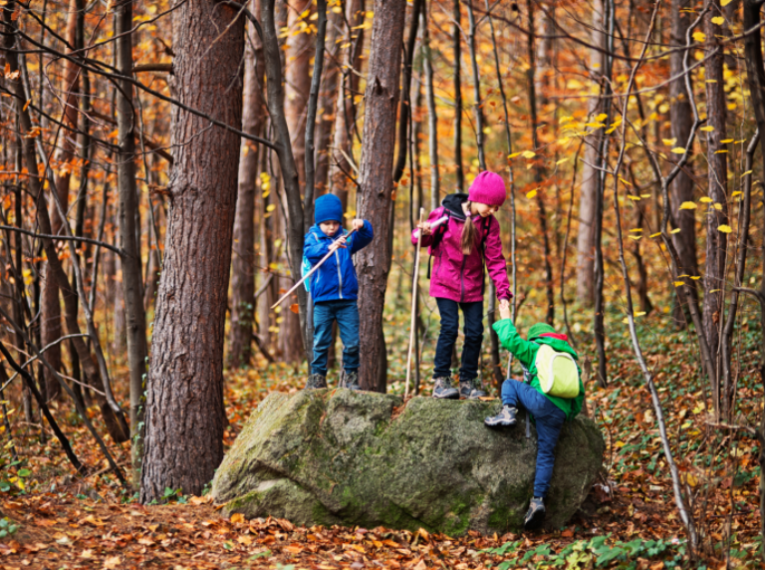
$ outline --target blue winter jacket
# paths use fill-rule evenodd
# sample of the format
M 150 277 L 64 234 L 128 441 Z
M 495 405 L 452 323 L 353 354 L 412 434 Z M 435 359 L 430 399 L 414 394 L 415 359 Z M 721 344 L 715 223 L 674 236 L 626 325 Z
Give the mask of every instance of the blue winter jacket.
M 357 300 L 358 284 L 355 268 L 351 256 L 369 244 L 373 238 L 373 229 L 370 223 L 365 220 L 362 228 L 349 237 L 345 248 L 338 248 L 309 279 L 310 292 L 314 303 L 336 300 Z M 340 236 L 339 232 L 332 237 L 326 236 L 321 230 L 318 224 L 314 224 L 309 230 L 305 237 L 304 244 L 304 258 L 313 266 L 317 263 L 328 253 L 330 245 Z M 349 233 L 341 229 L 344 235 Z

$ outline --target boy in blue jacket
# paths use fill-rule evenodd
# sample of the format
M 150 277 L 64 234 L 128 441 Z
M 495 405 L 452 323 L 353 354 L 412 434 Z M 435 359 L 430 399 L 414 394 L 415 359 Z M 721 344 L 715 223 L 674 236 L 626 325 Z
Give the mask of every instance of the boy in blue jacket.
M 325 194 L 315 200 L 315 223 L 306 234 L 304 242 L 304 258 L 313 266 L 330 252 L 334 252 L 309 280 L 310 293 L 314 304 L 313 320 L 314 326 L 314 358 L 311 364 L 311 373 L 304 389 L 327 388 L 326 380 L 328 352 L 332 339 L 332 325 L 336 320 L 343 345 L 343 372 L 338 386 L 358 391 L 359 343 L 359 317 L 357 304 L 358 284 L 356 273 L 351 256 L 369 244 L 373 238 L 373 228 L 367 220 L 353 219 L 350 225 L 355 232 L 346 239 L 346 232 L 342 228 L 343 210 L 341 200 L 333 194 Z

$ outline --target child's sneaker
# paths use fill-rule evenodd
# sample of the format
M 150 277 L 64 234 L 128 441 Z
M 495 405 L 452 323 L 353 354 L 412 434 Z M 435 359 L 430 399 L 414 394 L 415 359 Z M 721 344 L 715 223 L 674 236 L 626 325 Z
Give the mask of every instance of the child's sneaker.
M 497 427 L 502 426 L 507 427 L 516 425 L 516 421 L 517 408 L 509 405 L 504 405 L 497 415 L 485 418 L 485 425 L 489 427 Z
M 327 388 L 326 377 L 319 374 L 311 374 L 308 379 L 307 383 L 304 390 L 309 390 Z
M 358 371 L 356 370 L 349 372 L 343 371 L 341 375 L 340 386 L 342 388 L 346 388 L 353 391 L 359 391 L 358 376 Z
M 459 382 L 459 394 L 461 399 L 478 399 L 486 396 L 486 392 L 481 389 L 479 382 L 476 378 L 472 380 L 462 381 Z
M 459 399 L 459 392 L 456 388 L 452 387 L 452 383 L 451 378 L 447 377 L 434 378 L 435 384 L 432 396 L 439 399 Z
M 534 497 L 531 501 L 529 508 L 524 519 L 524 529 L 533 531 L 538 529 L 541 527 L 545 517 L 545 508 L 542 497 Z

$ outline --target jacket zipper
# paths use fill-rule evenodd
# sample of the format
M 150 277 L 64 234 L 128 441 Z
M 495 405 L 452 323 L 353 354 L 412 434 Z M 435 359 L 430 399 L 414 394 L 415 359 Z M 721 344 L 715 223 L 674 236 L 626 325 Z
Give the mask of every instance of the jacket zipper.
M 342 275 L 341 270 L 338 250 L 335 250 L 336 263 L 338 272 L 339 290 L 339 298 L 343 300 L 342 288 L 343 290 Z
M 461 289 L 460 302 L 464 302 L 464 288 L 465 290 L 464 281 L 464 268 L 466 263 L 467 257 L 463 252 L 463 259 L 460 273 Z

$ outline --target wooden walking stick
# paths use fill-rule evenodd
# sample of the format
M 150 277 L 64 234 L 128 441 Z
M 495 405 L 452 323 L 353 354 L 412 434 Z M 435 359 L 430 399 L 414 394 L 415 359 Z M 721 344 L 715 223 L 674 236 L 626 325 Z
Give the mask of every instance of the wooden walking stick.
M 417 242 L 413 272 L 413 280 L 412 303 L 410 329 L 410 335 L 407 362 L 407 371 L 405 389 L 405 400 L 408 396 L 410 382 L 412 353 L 416 329 L 416 313 L 418 289 L 418 277 L 419 263 L 422 237 L 422 230 L 420 230 Z M 425 208 L 420 209 L 419 225 L 421 226 L 424 220 Z
M 277 301 L 271 306 L 272 310 L 280 304 L 305 281 L 315 272 L 319 269 L 319 268 L 335 251 L 330 251 L 305 275 Z M 348 233 L 343 236 L 347 239 L 357 230 L 353 229 Z M 335 240 L 332 245 L 333 245 L 341 239 Z

